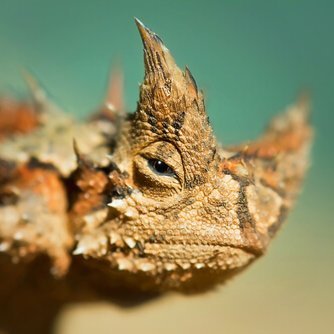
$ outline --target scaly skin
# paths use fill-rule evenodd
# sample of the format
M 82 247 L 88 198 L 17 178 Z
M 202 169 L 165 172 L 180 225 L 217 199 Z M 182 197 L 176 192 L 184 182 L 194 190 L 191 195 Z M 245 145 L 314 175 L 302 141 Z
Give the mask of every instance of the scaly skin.
M 41 254 L 47 254 L 51 259 L 54 275 L 65 276 L 70 264 L 70 258 L 76 257 L 87 270 L 95 273 L 103 284 L 114 286 L 126 286 L 141 290 L 158 291 L 173 289 L 184 291 L 201 291 L 227 279 L 246 267 L 265 252 L 272 238 L 281 225 L 292 205 L 308 165 L 308 156 L 312 132 L 308 119 L 308 104 L 305 97 L 271 122 L 267 131 L 256 141 L 233 147 L 221 147 L 214 137 L 205 109 L 203 96 L 189 70 L 181 71 L 160 39 L 137 20 L 137 25 L 144 44 L 145 75 L 136 112 L 128 115 L 124 114 L 118 86 L 114 88 L 119 94 L 107 94 L 111 99 L 91 121 L 84 123 L 74 122 L 46 101 L 40 90 L 34 86 L 35 97 L 34 116 L 25 110 L 26 117 L 31 116 L 30 126 L 22 130 L 12 122 L 3 131 L 4 115 L 0 105 L 0 230 L 1 250 L 17 261 L 31 261 Z

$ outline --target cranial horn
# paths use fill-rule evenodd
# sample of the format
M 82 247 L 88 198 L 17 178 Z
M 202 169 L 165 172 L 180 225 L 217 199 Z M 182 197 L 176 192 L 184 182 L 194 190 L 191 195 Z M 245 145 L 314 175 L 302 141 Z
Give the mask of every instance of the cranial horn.
M 131 138 L 135 138 L 131 144 L 135 151 L 146 146 L 150 141 L 165 140 L 176 144 L 182 153 L 185 166 L 187 183 L 189 187 L 204 181 L 205 176 L 208 169 L 208 165 L 216 159 L 216 143 L 207 117 L 202 93 L 197 89 L 197 85 L 188 67 L 184 72 L 177 66 L 171 54 L 158 36 L 143 25 L 137 18 L 136 23 L 142 39 L 144 48 L 145 75 L 144 80 L 140 88 L 140 97 L 136 112 L 132 121 Z
M 168 84 L 172 76 L 175 81 L 183 79 L 183 72 L 179 69 L 169 51 L 163 43 L 161 39 L 153 32 L 146 27 L 144 25 L 139 19 L 135 19 L 137 26 L 141 36 L 144 48 L 145 74 L 145 80 L 151 83 L 155 81 L 160 81 L 164 82 Z
M 123 113 L 125 108 L 124 103 L 124 77 L 123 72 L 119 64 L 115 64 L 112 68 L 110 72 L 108 86 L 106 95 L 104 103 L 106 108 L 112 112 Z
M 50 115 L 54 113 L 58 113 L 60 109 L 54 102 L 50 100 L 48 95 L 44 89 L 42 87 L 38 80 L 32 73 L 25 69 L 23 69 L 22 72 L 23 79 L 24 79 L 29 89 L 31 95 L 33 99 L 33 102 L 36 106 L 36 110 L 41 113 L 46 113 Z
M 166 98 L 175 92 L 178 95 L 186 95 L 187 98 L 193 99 L 202 98 L 201 93 L 199 97 L 196 82 L 187 66 L 184 73 L 177 65 L 169 50 L 164 44 L 160 37 L 149 29 L 139 20 L 135 19 L 139 31 L 144 45 L 144 52 L 145 74 L 144 85 L 159 86 L 163 91 Z

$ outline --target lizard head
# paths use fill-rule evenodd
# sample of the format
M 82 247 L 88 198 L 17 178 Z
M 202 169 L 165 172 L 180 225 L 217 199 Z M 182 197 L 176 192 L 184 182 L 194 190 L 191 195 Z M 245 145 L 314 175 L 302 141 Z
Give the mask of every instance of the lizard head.
M 117 189 L 108 200 L 108 211 L 99 227 L 95 229 L 97 244 L 101 247 L 90 252 L 82 239 L 79 243 L 77 252 L 88 256 L 107 260 L 113 270 L 113 275 L 120 275 L 126 280 L 132 277 L 131 282 L 151 290 L 152 285 L 161 288 L 178 288 L 203 289 L 225 279 L 245 267 L 262 254 L 280 222 L 283 210 L 287 205 L 277 191 L 257 180 L 261 178 L 268 183 L 267 166 L 256 165 L 255 152 L 248 152 L 248 146 L 244 146 L 241 154 L 240 150 L 224 151 L 216 142 L 205 108 L 203 96 L 188 68 L 183 71 L 177 66 L 172 56 L 159 37 L 137 20 L 137 24 L 144 46 L 145 76 L 140 88 L 140 96 L 136 112 L 124 120 L 112 159 L 117 168 L 109 176 Z M 262 175 L 256 178 L 257 171 Z

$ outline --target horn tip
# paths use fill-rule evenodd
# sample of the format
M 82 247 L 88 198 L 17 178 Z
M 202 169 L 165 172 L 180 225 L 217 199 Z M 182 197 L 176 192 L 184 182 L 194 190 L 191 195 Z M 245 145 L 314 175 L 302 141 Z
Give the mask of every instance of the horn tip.
M 144 44 L 149 43 L 157 43 L 167 51 L 168 50 L 165 46 L 161 38 L 156 34 L 144 25 L 139 19 L 135 17 L 134 19 Z
M 134 19 L 140 34 L 143 40 L 144 40 L 147 35 L 148 34 L 152 35 L 151 34 L 150 30 L 137 18 L 135 17 Z
M 140 20 L 136 17 L 134 17 L 135 22 L 138 28 L 141 27 L 145 28 L 145 25 L 140 21 L 142 20 Z

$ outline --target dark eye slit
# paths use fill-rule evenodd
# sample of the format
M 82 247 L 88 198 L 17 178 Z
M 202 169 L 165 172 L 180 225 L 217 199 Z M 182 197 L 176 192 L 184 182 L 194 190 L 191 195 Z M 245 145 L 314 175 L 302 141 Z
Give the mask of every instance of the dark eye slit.
M 157 159 L 148 159 L 148 164 L 151 170 L 158 175 L 165 176 L 175 177 L 176 175 L 175 171 L 169 165 L 162 161 Z

